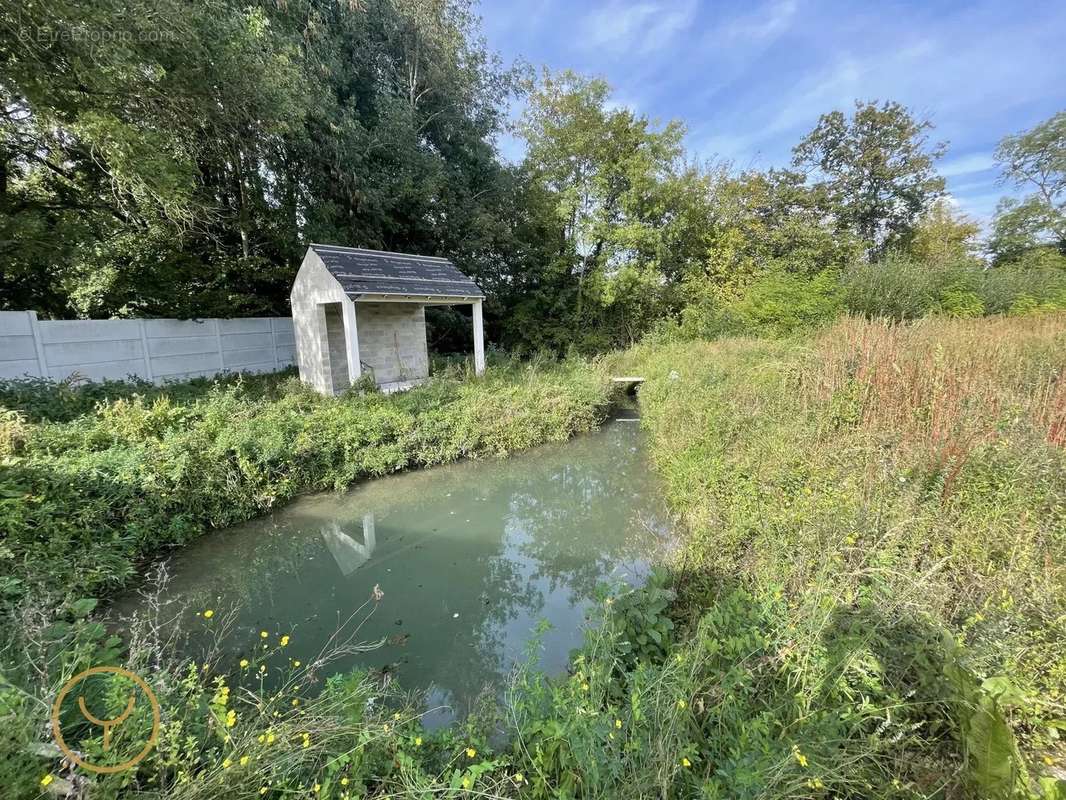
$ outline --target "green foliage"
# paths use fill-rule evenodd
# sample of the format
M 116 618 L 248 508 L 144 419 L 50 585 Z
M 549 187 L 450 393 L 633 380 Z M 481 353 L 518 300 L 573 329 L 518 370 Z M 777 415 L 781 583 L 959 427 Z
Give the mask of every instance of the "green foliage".
M 123 584 L 143 558 L 193 538 L 209 528 L 222 527 L 256 516 L 305 491 L 343 488 L 362 478 L 469 457 L 501 455 L 592 429 L 602 417 L 607 400 L 606 382 L 578 362 L 548 363 L 541 361 L 524 367 L 516 363 L 493 366 L 483 379 L 463 381 L 445 376 L 400 396 L 352 392 L 340 398 L 321 398 L 291 378 L 263 378 L 150 388 L 112 384 L 74 389 L 67 386 L 20 382 L 3 389 L 3 399 L 37 418 L 53 416 L 60 421 L 26 424 L 20 416 L 6 424 L 7 451 L 18 454 L 0 465 L 0 520 L 6 536 L 0 554 L 0 589 L 15 595 L 105 591 Z
M 929 144 L 927 132 L 933 127 L 928 120 L 916 119 L 908 109 L 896 102 L 857 102 L 851 119 L 838 110 L 822 115 L 816 128 L 793 149 L 795 166 L 817 171 L 820 176 L 816 185 L 824 191 L 829 208 L 843 229 L 851 230 L 879 253 L 909 236 L 919 218 L 944 190 L 944 180 L 936 174 L 933 164 L 946 150 L 945 144 Z
M 1031 265 L 1010 265 L 992 268 L 970 261 L 935 264 L 918 261 L 901 253 L 891 253 L 877 263 L 857 263 L 844 275 L 844 306 L 851 312 L 869 317 L 885 317 L 896 320 L 912 320 L 941 313 L 963 317 L 1064 308 L 1063 301 L 1066 295 L 1066 272 L 1055 268 L 1042 268 Z

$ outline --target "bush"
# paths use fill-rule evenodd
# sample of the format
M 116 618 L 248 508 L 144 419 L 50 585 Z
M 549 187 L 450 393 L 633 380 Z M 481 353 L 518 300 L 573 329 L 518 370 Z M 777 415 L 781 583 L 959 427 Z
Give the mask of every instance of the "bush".
M 1051 310 L 1066 308 L 1066 271 L 1047 267 L 1012 265 L 988 268 L 979 262 L 965 260 L 938 266 L 918 262 L 903 254 L 891 253 L 881 262 L 855 264 L 843 279 L 844 305 L 849 311 L 869 318 L 884 317 L 895 320 L 912 320 L 941 313 L 951 316 L 968 318 L 986 314 L 1021 313 L 1022 309 Z

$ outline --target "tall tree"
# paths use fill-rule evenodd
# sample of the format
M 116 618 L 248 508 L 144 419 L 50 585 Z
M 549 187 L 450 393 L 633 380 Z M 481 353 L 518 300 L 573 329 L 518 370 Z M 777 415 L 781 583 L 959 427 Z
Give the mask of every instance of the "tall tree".
M 997 208 L 990 248 L 997 262 L 1016 260 L 1028 251 L 1042 247 L 1051 247 L 1066 255 L 1066 111 L 1062 111 L 1028 131 L 1005 137 L 997 147 L 996 158 L 1002 168 L 1002 180 L 1017 187 L 1030 189 L 1030 193 L 1021 199 L 1007 198 Z
M 816 127 L 793 149 L 794 165 L 814 176 L 816 186 L 824 190 L 828 208 L 842 228 L 851 229 L 869 244 L 873 255 L 908 237 L 918 219 L 944 190 L 944 181 L 935 171 L 933 163 L 945 153 L 946 144 L 929 142 L 928 132 L 934 127 L 929 120 L 916 118 L 907 108 L 897 102 L 858 102 L 850 118 L 840 111 L 822 115 Z
M 687 264 L 705 255 L 698 248 L 698 232 L 705 222 L 705 213 L 692 213 L 693 204 L 705 203 L 707 188 L 703 176 L 683 161 L 683 126 L 675 120 L 658 129 L 648 118 L 610 104 L 610 88 L 601 80 L 583 78 L 570 72 L 546 73 L 532 92 L 521 127 L 529 146 L 524 167 L 541 191 L 552 198 L 553 223 L 559 231 L 556 271 L 572 281 L 564 336 L 573 338 L 574 330 L 601 337 L 591 346 L 601 347 L 622 344 L 640 335 L 661 312 L 670 277 L 683 273 Z
M 975 258 L 981 229 L 980 225 L 962 213 L 955 210 L 947 198 L 941 198 L 934 202 L 929 209 L 917 222 L 909 246 L 910 252 L 920 261 L 935 265 L 948 265 Z

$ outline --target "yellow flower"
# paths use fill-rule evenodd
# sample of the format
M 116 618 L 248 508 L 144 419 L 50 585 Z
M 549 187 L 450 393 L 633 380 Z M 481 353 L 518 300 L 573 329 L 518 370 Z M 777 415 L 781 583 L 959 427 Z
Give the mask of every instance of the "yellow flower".
M 340 781 L 340 785 L 343 786 L 347 786 L 350 780 L 346 777 L 342 777 Z
M 515 773 L 514 778 L 515 782 L 520 783 L 524 782 L 524 775 L 521 773 Z
M 690 761 L 687 757 L 683 757 L 681 760 L 681 765 L 686 768 L 690 768 L 692 765 Z
M 284 647 L 288 645 L 290 640 L 290 635 L 283 635 L 279 641 L 281 646 Z
M 419 737 L 415 737 L 414 742 L 415 746 L 417 747 L 422 745 L 422 739 L 419 735 Z
M 40 783 L 41 787 L 46 787 L 50 785 L 54 781 L 54 777 L 50 774 L 46 774 L 41 778 Z
M 268 732 L 266 739 L 266 744 L 272 744 L 275 740 L 275 734 L 272 732 Z
M 317 783 L 315 783 L 313 787 L 313 791 L 318 794 L 321 790 L 321 785 Z
M 808 767 L 808 759 L 798 748 L 794 748 L 793 752 L 796 760 L 800 765 L 802 767 Z
M 1043 760 L 1046 765 L 1050 766 L 1055 764 L 1055 760 L 1052 756 L 1044 755 Z
M 581 684 L 581 687 L 582 691 L 588 691 L 589 689 L 589 684 L 586 682 Z
M 226 721 L 226 725 L 231 728 L 235 726 L 236 722 L 236 715 L 235 710 L 231 709 L 227 712 Z
M 296 707 L 297 706 L 298 706 L 300 702 L 299 698 L 294 698 L 292 701 L 292 706 Z
M 247 668 L 249 665 L 249 660 L 247 659 L 242 659 L 239 663 L 240 667 L 243 669 Z
M 263 640 L 264 639 L 268 638 L 269 635 L 267 631 L 263 630 L 260 632 L 260 636 Z
M 808 779 L 807 784 L 808 788 L 815 789 L 821 789 L 824 785 L 818 777 L 813 779 Z
M 210 619 L 214 616 L 214 612 L 212 609 L 208 609 L 203 612 L 203 617 L 206 619 Z
M 227 769 L 232 765 L 232 761 L 230 759 L 226 758 L 222 763 L 222 765 L 223 769 Z
M 400 714 L 398 713 L 394 713 L 393 716 L 393 720 L 400 720 Z
M 304 732 L 303 736 L 302 747 L 307 749 L 310 745 L 310 735 Z
M 265 786 L 264 786 L 260 788 L 259 793 L 261 795 L 265 795 L 269 789 Z
M 687 706 L 687 704 L 685 700 L 682 699 L 677 701 L 677 708 L 681 710 L 684 710 Z
M 477 752 L 474 748 L 467 748 L 466 753 L 467 757 L 472 759 L 476 756 Z
M 301 666 L 301 662 L 298 660 L 294 660 L 293 662 L 293 666 L 297 668 Z
M 245 755 L 239 759 L 239 764 L 242 766 L 246 766 L 249 762 L 249 756 Z
M 261 674 L 266 672 L 266 666 L 264 665 L 260 665 L 259 671 Z
M 263 735 L 259 735 L 261 736 L 258 736 L 257 740 L 259 743 L 263 743 L 265 740 L 265 736 Z
M 622 721 L 620 719 L 616 719 L 615 722 L 615 728 L 617 729 L 621 729 L 622 725 Z
M 464 777 L 461 782 L 462 788 L 469 789 L 471 785 L 470 779 L 468 777 Z

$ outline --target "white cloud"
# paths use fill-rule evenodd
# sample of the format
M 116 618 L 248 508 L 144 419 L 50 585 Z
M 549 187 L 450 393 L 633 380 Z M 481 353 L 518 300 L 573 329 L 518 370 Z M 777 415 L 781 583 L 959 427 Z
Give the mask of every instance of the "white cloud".
M 990 153 L 973 153 L 949 159 L 938 166 L 938 172 L 945 177 L 963 176 L 985 171 L 996 167 L 996 162 Z
M 653 52 L 666 46 L 692 22 L 697 8 L 695 0 L 683 2 L 644 2 L 631 4 L 615 1 L 589 14 L 584 19 L 585 34 L 583 38 L 586 49 L 608 51 L 616 55 L 637 53 L 644 54 Z

